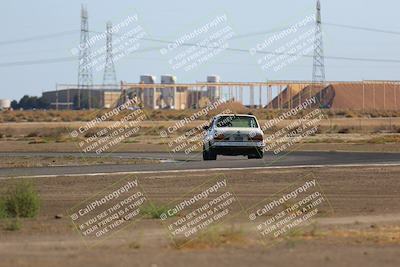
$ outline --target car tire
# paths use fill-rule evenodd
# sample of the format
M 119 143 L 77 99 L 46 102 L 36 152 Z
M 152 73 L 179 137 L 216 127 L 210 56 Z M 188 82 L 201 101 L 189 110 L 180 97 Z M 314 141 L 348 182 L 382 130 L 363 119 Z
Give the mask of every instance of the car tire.
M 209 154 L 207 150 L 205 150 L 204 146 L 203 148 L 203 160 L 205 161 L 209 160 Z
M 248 155 L 248 159 L 262 159 L 264 155 L 263 151 L 261 150 L 256 150 L 258 151 L 254 154 L 252 154 Z
M 210 148 L 209 150 L 206 150 L 204 146 L 203 147 L 203 160 L 205 161 L 216 160 L 217 158 L 217 153 Z
M 210 160 L 217 160 L 217 153 L 211 149 L 210 150 L 209 152 Z
M 262 159 L 263 158 L 263 154 L 261 151 L 261 153 L 256 155 L 255 158 L 258 159 Z

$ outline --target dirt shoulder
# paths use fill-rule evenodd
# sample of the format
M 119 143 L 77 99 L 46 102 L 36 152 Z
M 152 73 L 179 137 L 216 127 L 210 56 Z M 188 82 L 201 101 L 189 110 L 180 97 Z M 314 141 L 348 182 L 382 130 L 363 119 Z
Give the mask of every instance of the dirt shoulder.
M 296 150 L 303 151 L 337 151 L 360 152 L 380 152 L 387 153 L 385 152 L 400 153 L 400 143 L 378 143 L 378 144 L 363 142 L 365 143 L 346 143 L 342 142 L 338 143 L 332 142 L 328 143 L 320 142 L 313 142 L 311 143 L 304 143 L 297 146 Z M 30 143 L 30 141 L 0 141 L 0 152 L 46 152 L 50 151 L 57 152 L 81 152 L 75 142 L 70 142 L 56 143 L 52 142 L 44 143 Z M 157 144 L 150 141 L 147 143 L 142 142 L 140 143 L 124 143 L 119 145 L 113 152 L 171 152 L 170 148 L 165 144 Z
M 132 165 L 145 164 L 156 164 L 160 162 L 158 160 L 144 159 L 114 158 L 116 157 L 85 157 L 81 156 L 62 156 L 58 157 L 44 156 L 38 156 L 32 157 L 26 156 L 14 157 L 10 156 L 4 157 L 0 157 L 0 168 L 14 168 L 37 167 L 65 166 L 87 166 L 91 165 L 114 164 L 128 164 Z
M 272 196 L 305 175 L 314 175 L 334 210 L 333 214 L 327 214 L 269 247 L 260 241 L 253 224 L 249 221 L 247 216 L 238 216 L 219 225 L 222 229 L 194 242 L 190 247 L 177 249 L 172 243 L 166 232 L 166 226 L 159 220 L 146 217 L 142 220 L 134 223 L 101 244 L 92 248 L 86 247 L 65 214 L 68 209 L 117 181 L 122 176 L 74 177 L 42 178 L 32 180 L 40 193 L 42 201 L 42 208 L 37 219 L 22 219 L 22 229 L 18 231 L 7 231 L 0 227 L 0 266 L 148 266 L 264 266 L 268 265 L 277 266 L 398 266 L 400 262 L 398 255 L 400 247 L 400 185 L 398 181 L 400 167 L 337 168 L 254 171 L 240 171 L 221 173 L 212 173 L 208 172 L 192 174 L 184 173 L 144 175 L 137 176 L 149 199 L 158 206 L 182 198 L 184 194 L 200 186 L 216 175 L 224 175 L 244 209 Z M 0 183 L 0 193 L 2 194 L 16 181 L 3 179 Z M 54 219 L 55 214 L 64 214 L 62 219 Z M 240 230 L 229 231 L 233 227 Z

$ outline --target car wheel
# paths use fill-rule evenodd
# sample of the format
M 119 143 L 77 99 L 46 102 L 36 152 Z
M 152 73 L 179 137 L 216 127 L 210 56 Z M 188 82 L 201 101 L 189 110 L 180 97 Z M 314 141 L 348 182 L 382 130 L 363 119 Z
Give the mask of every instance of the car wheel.
M 203 146 L 203 159 L 204 161 L 215 160 L 217 159 L 217 153 L 210 148 L 211 149 L 207 150 L 206 151 L 205 146 Z
M 263 153 L 261 152 L 260 154 L 256 154 L 255 157 L 257 159 L 262 159 L 263 157 Z
M 210 160 L 217 160 L 217 153 L 211 149 L 210 150 L 209 152 Z
M 264 155 L 263 156 L 263 151 L 261 150 L 256 150 L 258 151 L 254 154 L 250 154 L 248 155 L 248 159 L 262 159 Z
M 259 150 L 258 148 L 256 155 L 256 159 L 262 159 L 264 155 L 264 151 L 263 150 Z
M 204 161 L 209 160 L 209 154 L 207 150 L 206 151 L 203 145 L 203 159 Z

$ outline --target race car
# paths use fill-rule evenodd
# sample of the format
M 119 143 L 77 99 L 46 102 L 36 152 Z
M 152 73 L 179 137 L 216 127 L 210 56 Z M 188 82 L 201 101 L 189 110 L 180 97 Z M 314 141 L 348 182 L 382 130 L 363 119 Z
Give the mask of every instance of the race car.
M 263 158 L 264 140 L 264 135 L 256 118 L 254 115 L 234 114 L 223 114 L 215 116 L 209 125 L 202 127 L 206 132 L 203 142 L 203 160 L 216 160 L 218 155 L 225 155 L 234 156 L 241 155 L 246 156 L 250 159 L 259 159 Z

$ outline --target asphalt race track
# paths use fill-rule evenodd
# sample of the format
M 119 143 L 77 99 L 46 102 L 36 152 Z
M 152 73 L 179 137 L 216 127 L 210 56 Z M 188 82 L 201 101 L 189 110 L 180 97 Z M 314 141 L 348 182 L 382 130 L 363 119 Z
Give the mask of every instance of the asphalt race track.
M 235 157 L 219 156 L 217 161 L 202 161 L 201 154 L 198 153 L 188 156 L 184 154 L 171 154 L 163 152 L 158 153 L 150 152 L 129 152 L 127 153 L 115 153 L 104 155 L 108 157 L 123 158 L 131 158 L 154 159 L 161 160 L 160 164 L 148 164 L 136 165 L 118 164 L 83 166 L 58 166 L 26 168 L 0 168 L 0 177 L 4 178 L 19 177 L 51 176 L 74 175 L 93 175 L 121 173 L 150 172 L 157 172 L 164 171 L 168 172 L 184 170 L 190 170 L 194 171 L 247 169 L 286 167 L 302 167 L 343 166 L 393 165 L 400 164 L 400 153 L 329 152 L 292 152 L 279 157 L 266 154 L 263 159 L 259 159 L 249 160 L 244 157 Z M 95 154 L 67 153 L 48 153 L 25 152 L 17 153 L 0 153 L 0 158 L 12 156 L 31 157 L 46 156 L 59 157 L 64 156 L 87 157 L 100 157 Z

